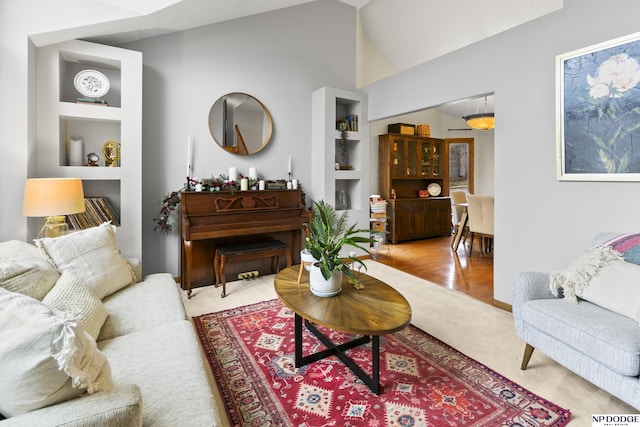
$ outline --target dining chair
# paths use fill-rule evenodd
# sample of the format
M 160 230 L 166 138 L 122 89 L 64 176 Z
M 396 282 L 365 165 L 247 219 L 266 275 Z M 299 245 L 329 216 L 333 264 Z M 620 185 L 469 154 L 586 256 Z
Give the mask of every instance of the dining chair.
M 480 243 L 481 251 L 485 253 L 490 253 L 493 249 L 494 227 L 494 196 L 484 195 L 467 195 L 468 204 L 469 230 L 471 238 L 467 253 L 471 255 L 475 236 L 480 237 Z
M 454 235 L 456 234 L 459 225 L 463 214 L 466 210 L 466 206 L 462 205 L 467 203 L 467 196 L 465 191 L 451 191 L 450 196 L 451 196 L 452 212 L 452 221 L 454 228 Z

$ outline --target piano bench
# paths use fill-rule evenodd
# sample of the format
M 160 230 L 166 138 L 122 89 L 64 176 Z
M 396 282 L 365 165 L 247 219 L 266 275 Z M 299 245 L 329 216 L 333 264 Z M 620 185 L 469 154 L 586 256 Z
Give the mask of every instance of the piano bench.
M 291 257 L 288 245 L 279 240 L 265 241 L 217 247 L 214 258 L 214 266 L 215 280 L 214 285 L 216 288 L 221 281 L 222 289 L 221 297 L 225 298 L 226 294 L 225 267 L 227 262 L 254 260 L 268 257 L 272 257 L 272 269 L 279 273 L 280 259 L 281 255 L 286 256 L 287 262 L 287 267 L 291 267 Z

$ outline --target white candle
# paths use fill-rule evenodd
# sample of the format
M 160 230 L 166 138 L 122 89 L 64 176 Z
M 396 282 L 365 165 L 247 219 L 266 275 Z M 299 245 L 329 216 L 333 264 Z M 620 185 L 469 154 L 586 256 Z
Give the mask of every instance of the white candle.
M 264 189 L 265 191 L 265 182 L 264 180 L 260 180 L 259 183 L 259 190 L 263 191 Z
M 236 181 L 237 179 L 237 168 L 235 167 L 230 167 L 229 170 L 229 181 Z
M 288 172 L 291 173 L 292 171 L 292 159 L 290 155 L 289 154 L 288 163 Z
M 188 145 L 187 164 L 187 168 L 186 177 L 190 177 L 191 176 L 192 168 L 193 148 L 193 142 L 191 138 L 191 135 L 188 135 Z
M 248 179 L 246 178 L 242 178 L 241 181 L 241 191 L 247 191 L 248 189 Z
M 297 189 L 298 187 L 298 179 L 294 179 L 296 178 L 292 179 L 292 189 Z
M 70 147 L 69 158 L 69 166 L 83 166 L 83 139 L 70 139 L 69 142 Z
M 249 170 L 249 178 L 254 179 L 254 180 L 257 179 L 257 171 L 255 167 L 250 167 Z

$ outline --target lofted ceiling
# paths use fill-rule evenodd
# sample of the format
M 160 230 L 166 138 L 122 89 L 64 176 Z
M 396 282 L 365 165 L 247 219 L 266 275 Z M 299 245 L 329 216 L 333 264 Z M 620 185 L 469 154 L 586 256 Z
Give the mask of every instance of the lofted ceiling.
M 395 72 L 399 72 L 562 8 L 564 0 L 450 0 L 339 0 L 358 9 L 363 37 L 387 60 Z M 119 45 L 133 41 L 302 4 L 314 0 L 83 0 L 83 8 L 109 8 L 111 19 L 106 22 L 94 22 L 81 27 L 64 29 L 44 34 L 37 34 L 30 36 L 36 47 L 69 39 L 83 39 L 111 45 Z M 455 116 L 474 113 L 478 101 L 451 103 L 440 108 L 445 113 Z M 488 105 L 489 111 L 494 111 L 491 96 Z

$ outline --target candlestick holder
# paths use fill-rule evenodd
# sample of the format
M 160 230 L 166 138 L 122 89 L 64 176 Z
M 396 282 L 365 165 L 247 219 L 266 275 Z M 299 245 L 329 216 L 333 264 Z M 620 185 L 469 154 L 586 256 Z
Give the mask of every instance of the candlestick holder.
M 190 189 L 190 178 L 188 175 L 186 178 L 186 190 L 189 191 Z

